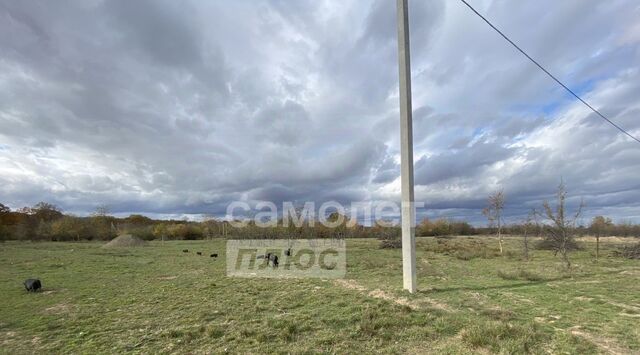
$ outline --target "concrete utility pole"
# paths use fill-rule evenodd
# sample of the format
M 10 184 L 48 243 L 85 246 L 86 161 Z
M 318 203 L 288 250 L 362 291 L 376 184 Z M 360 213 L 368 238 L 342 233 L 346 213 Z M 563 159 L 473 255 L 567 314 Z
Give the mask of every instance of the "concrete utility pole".
M 398 55 L 399 59 L 399 87 L 400 109 L 401 137 L 400 141 L 401 147 L 401 181 L 402 205 L 401 209 L 402 225 L 403 284 L 403 288 L 414 294 L 417 288 L 415 242 L 415 219 L 414 196 L 413 155 L 412 130 L 411 78 L 410 63 L 410 48 L 408 14 L 408 0 L 397 0 Z

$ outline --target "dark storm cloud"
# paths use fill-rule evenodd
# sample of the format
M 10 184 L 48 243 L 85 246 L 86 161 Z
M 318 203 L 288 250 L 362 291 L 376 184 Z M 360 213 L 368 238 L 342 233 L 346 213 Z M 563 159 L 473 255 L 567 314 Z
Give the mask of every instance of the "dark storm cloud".
M 176 66 L 188 69 L 194 65 L 202 65 L 202 51 L 201 47 L 202 39 L 198 31 L 184 14 L 182 8 L 186 5 L 168 1 L 143 1 L 108 1 L 104 3 L 106 11 L 114 23 L 112 28 L 118 31 L 119 37 L 129 46 L 140 49 L 148 54 L 151 59 L 163 64 L 171 66 Z
M 470 146 L 457 150 L 453 150 L 428 157 L 424 156 L 415 163 L 415 185 L 427 185 L 441 181 L 461 176 L 475 176 L 480 170 L 497 162 L 505 160 L 513 154 L 511 149 L 505 148 L 498 144 L 484 143 L 477 143 Z
M 277 1 L 234 2 L 97 0 L 64 2 L 0 1 L 0 200 L 14 208 L 44 200 L 53 202 L 74 213 L 86 214 L 100 204 L 109 204 L 115 213 L 144 213 L 165 218 L 207 214 L 224 215 L 228 201 L 375 201 L 399 199 L 399 143 L 395 2 L 383 0 L 364 2 Z M 423 214 L 481 221 L 480 211 L 489 192 L 505 188 L 509 218 L 517 219 L 550 197 L 561 178 L 567 183 L 573 207 L 584 197 L 588 216 L 598 213 L 638 221 L 640 149 L 565 94 L 458 2 L 412 1 L 410 12 L 412 46 L 416 198 L 427 203 Z M 638 10 L 632 1 L 609 2 L 585 1 L 511 3 L 502 1 L 472 2 L 546 66 L 614 120 L 639 136 L 640 34 L 636 27 Z

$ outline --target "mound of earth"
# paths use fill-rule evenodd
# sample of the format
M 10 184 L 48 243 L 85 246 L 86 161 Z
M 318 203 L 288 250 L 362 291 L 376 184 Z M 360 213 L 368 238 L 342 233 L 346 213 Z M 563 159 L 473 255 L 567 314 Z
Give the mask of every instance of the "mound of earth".
M 129 234 L 125 234 L 117 237 L 112 240 L 108 243 L 103 246 L 103 248 L 110 248 L 131 247 L 141 247 L 146 245 L 147 243 L 143 240 L 137 237 L 133 236 Z

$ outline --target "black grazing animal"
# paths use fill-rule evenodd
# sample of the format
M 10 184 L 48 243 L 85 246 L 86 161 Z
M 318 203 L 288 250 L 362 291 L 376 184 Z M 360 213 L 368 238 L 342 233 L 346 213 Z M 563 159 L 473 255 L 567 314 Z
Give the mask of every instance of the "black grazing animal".
M 279 264 L 277 255 L 270 253 L 266 253 L 268 254 L 258 256 L 257 258 L 260 259 L 267 259 L 267 264 L 268 266 L 270 261 L 272 265 L 275 268 L 277 268 Z
M 40 280 L 36 279 L 28 279 L 24 281 L 24 283 L 25 289 L 29 292 L 35 292 L 42 288 L 42 286 Z
M 202 253 L 201 252 L 197 252 L 197 255 L 202 255 Z
M 218 254 L 216 253 L 212 254 L 211 253 L 210 257 L 215 258 L 219 257 L 218 256 Z
M 182 251 L 183 253 L 187 253 L 190 251 L 187 249 L 183 249 Z
M 272 262 L 272 266 L 275 268 L 277 268 L 279 264 L 278 260 L 278 256 L 274 254 L 268 254 L 268 260 Z
M 285 256 L 291 256 L 291 248 L 287 248 L 289 249 L 285 250 Z

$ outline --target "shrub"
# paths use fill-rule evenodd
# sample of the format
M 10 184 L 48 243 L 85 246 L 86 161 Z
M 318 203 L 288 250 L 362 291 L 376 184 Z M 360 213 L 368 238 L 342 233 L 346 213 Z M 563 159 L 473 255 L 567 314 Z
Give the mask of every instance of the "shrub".
M 557 242 L 550 238 L 544 238 L 536 243 L 535 248 L 538 250 L 546 250 L 555 251 L 557 248 Z M 566 245 L 567 250 L 570 251 L 582 250 L 582 247 L 574 238 L 567 240 Z
M 637 244 L 632 246 L 626 246 L 617 251 L 616 250 L 613 255 L 626 258 L 631 259 L 640 259 L 640 243 Z
M 383 249 L 398 249 L 402 247 L 402 242 L 400 238 L 396 237 L 397 238 L 389 238 L 381 239 L 379 248 Z
M 426 247 L 427 251 L 453 256 L 460 260 L 471 260 L 477 258 L 488 259 L 496 257 L 500 255 L 498 250 L 488 247 L 485 242 L 481 241 L 473 240 L 439 239 L 437 239 L 435 244 L 431 244 Z
M 188 240 L 202 239 L 202 230 L 198 226 L 186 223 L 182 224 L 175 224 L 167 226 L 167 233 L 171 239 Z
M 378 238 L 381 242 L 379 247 L 382 249 L 397 249 L 402 247 L 401 234 L 401 229 L 397 227 L 384 227 L 378 224 L 377 224 L 369 229 L 369 233 L 374 236 Z
M 153 234 L 153 230 L 152 226 L 147 226 L 149 227 L 140 227 L 128 228 L 127 232 L 133 236 L 141 239 L 147 241 L 153 240 L 155 239 L 155 235 Z

